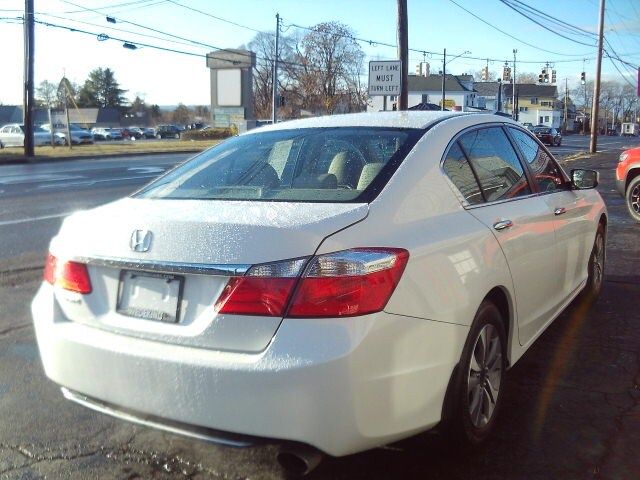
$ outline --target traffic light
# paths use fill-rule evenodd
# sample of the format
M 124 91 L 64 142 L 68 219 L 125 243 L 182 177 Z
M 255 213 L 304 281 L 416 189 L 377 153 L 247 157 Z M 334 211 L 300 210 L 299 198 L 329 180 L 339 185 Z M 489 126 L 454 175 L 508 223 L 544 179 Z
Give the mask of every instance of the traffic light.
M 542 77 L 542 82 L 540 83 L 548 83 L 549 81 L 549 74 L 547 69 L 545 68 L 543 68 L 541 73 Z
M 511 68 L 508 66 L 504 66 L 503 68 L 503 72 L 502 79 L 503 81 L 507 82 L 511 80 Z
M 481 77 L 483 81 L 488 81 L 489 77 L 488 71 L 488 67 L 483 67 L 481 73 Z
M 586 76 L 584 71 L 582 72 L 581 73 L 581 84 L 584 85 L 585 85 L 586 81 Z
M 556 70 L 552 70 L 551 81 L 551 83 L 555 84 L 556 82 Z
M 543 83 L 544 81 L 544 77 L 542 73 L 540 73 L 538 79 L 538 83 Z

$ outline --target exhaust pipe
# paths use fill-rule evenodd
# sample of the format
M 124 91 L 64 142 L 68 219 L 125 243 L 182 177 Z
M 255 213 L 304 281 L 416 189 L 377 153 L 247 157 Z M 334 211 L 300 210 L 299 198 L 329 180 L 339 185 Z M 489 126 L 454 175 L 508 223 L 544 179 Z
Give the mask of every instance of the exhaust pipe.
M 300 446 L 296 445 L 289 445 L 281 448 L 277 454 L 276 458 L 279 464 L 288 474 L 299 477 L 306 475 L 316 468 L 322 461 L 324 454 L 317 450 L 311 447 Z

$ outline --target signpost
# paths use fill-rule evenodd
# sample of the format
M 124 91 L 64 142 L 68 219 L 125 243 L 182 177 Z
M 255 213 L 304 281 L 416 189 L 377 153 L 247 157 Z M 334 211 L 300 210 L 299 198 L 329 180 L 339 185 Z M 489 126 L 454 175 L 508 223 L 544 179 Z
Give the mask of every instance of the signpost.
M 401 92 L 401 60 L 395 60 L 391 61 L 369 61 L 369 77 L 368 90 L 369 96 L 399 96 Z

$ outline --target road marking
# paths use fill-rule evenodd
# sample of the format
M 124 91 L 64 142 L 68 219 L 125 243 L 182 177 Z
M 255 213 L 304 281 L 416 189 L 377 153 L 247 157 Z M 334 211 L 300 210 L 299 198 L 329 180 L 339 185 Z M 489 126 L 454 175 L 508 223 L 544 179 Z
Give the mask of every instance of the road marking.
M 67 212 L 63 213 L 53 214 L 42 216 L 23 219 L 0 221 L 0 226 L 2 226 L 32 222 L 56 218 L 65 217 L 70 215 L 75 212 Z
M 159 173 L 164 173 L 165 169 L 160 167 L 131 167 L 126 170 L 143 174 Z
M 45 174 L 35 174 L 33 175 L 19 175 L 11 176 L 8 178 L 0 179 L 0 184 L 6 185 L 17 184 L 23 184 L 39 182 L 56 181 L 69 180 L 73 179 L 84 178 L 79 175 L 67 175 Z
M 47 189 L 68 187 L 79 186 L 90 186 L 99 183 L 110 182 L 114 182 L 128 180 L 132 180 L 152 178 L 156 178 L 158 176 L 154 174 L 152 175 L 143 175 L 127 177 L 113 178 L 97 180 L 85 180 L 77 182 L 65 183 L 57 183 L 37 186 L 36 189 Z

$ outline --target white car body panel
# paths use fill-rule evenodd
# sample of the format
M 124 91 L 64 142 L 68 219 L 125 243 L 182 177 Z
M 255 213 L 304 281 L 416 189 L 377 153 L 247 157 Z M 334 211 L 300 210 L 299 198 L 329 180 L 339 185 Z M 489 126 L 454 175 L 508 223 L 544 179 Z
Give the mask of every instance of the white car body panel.
M 439 422 L 446 386 L 467 334 L 466 329 L 459 326 L 380 313 L 343 319 L 285 319 L 267 351 L 257 354 L 224 352 L 166 344 L 120 335 L 68 321 L 53 300 L 52 286 L 44 284 L 32 304 L 40 352 L 47 376 L 61 385 L 122 407 L 186 423 L 262 437 L 304 441 L 332 455 L 345 455 L 393 441 L 432 427 Z
M 130 318 L 115 312 L 120 270 L 100 263 L 88 263 L 93 292 L 86 295 L 73 294 L 44 282 L 31 306 L 45 373 L 59 385 L 116 406 L 165 419 L 231 432 L 307 443 L 333 455 L 345 455 L 387 443 L 435 426 L 441 420 L 445 394 L 480 303 L 497 288 L 508 303 L 508 356 L 512 366 L 584 286 L 588 259 L 598 222 L 606 210 L 596 190 L 533 195 L 469 208 L 439 166 L 450 140 L 460 131 L 481 123 L 516 124 L 502 117 L 434 112 L 393 112 L 315 118 L 267 126 L 245 134 L 294 128 L 351 126 L 430 127 L 406 157 L 384 188 L 370 204 L 237 201 L 127 199 L 67 218 L 51 246 L 52 254 L 62 259 L 117 259 L 131 262 L 185 262 L 192 265 L 252 265 L 364 247 L 406 248 L 410 254 L 406 269 L 383 311 L 368 315 L 340 318 L 304 319 L 216 314 L 213 305 L 229 276 L 185 275 L 185 312 L 180 325 Z M 147 253 L 132 252 L 129 242 L 134 229 L 153 231 L 152 247 Z M 492 224 L 508 214 L 515 225 L 507 231 L 495 232 Z M 557 205 L 568 209 L 564 216 L 553 215 Z

